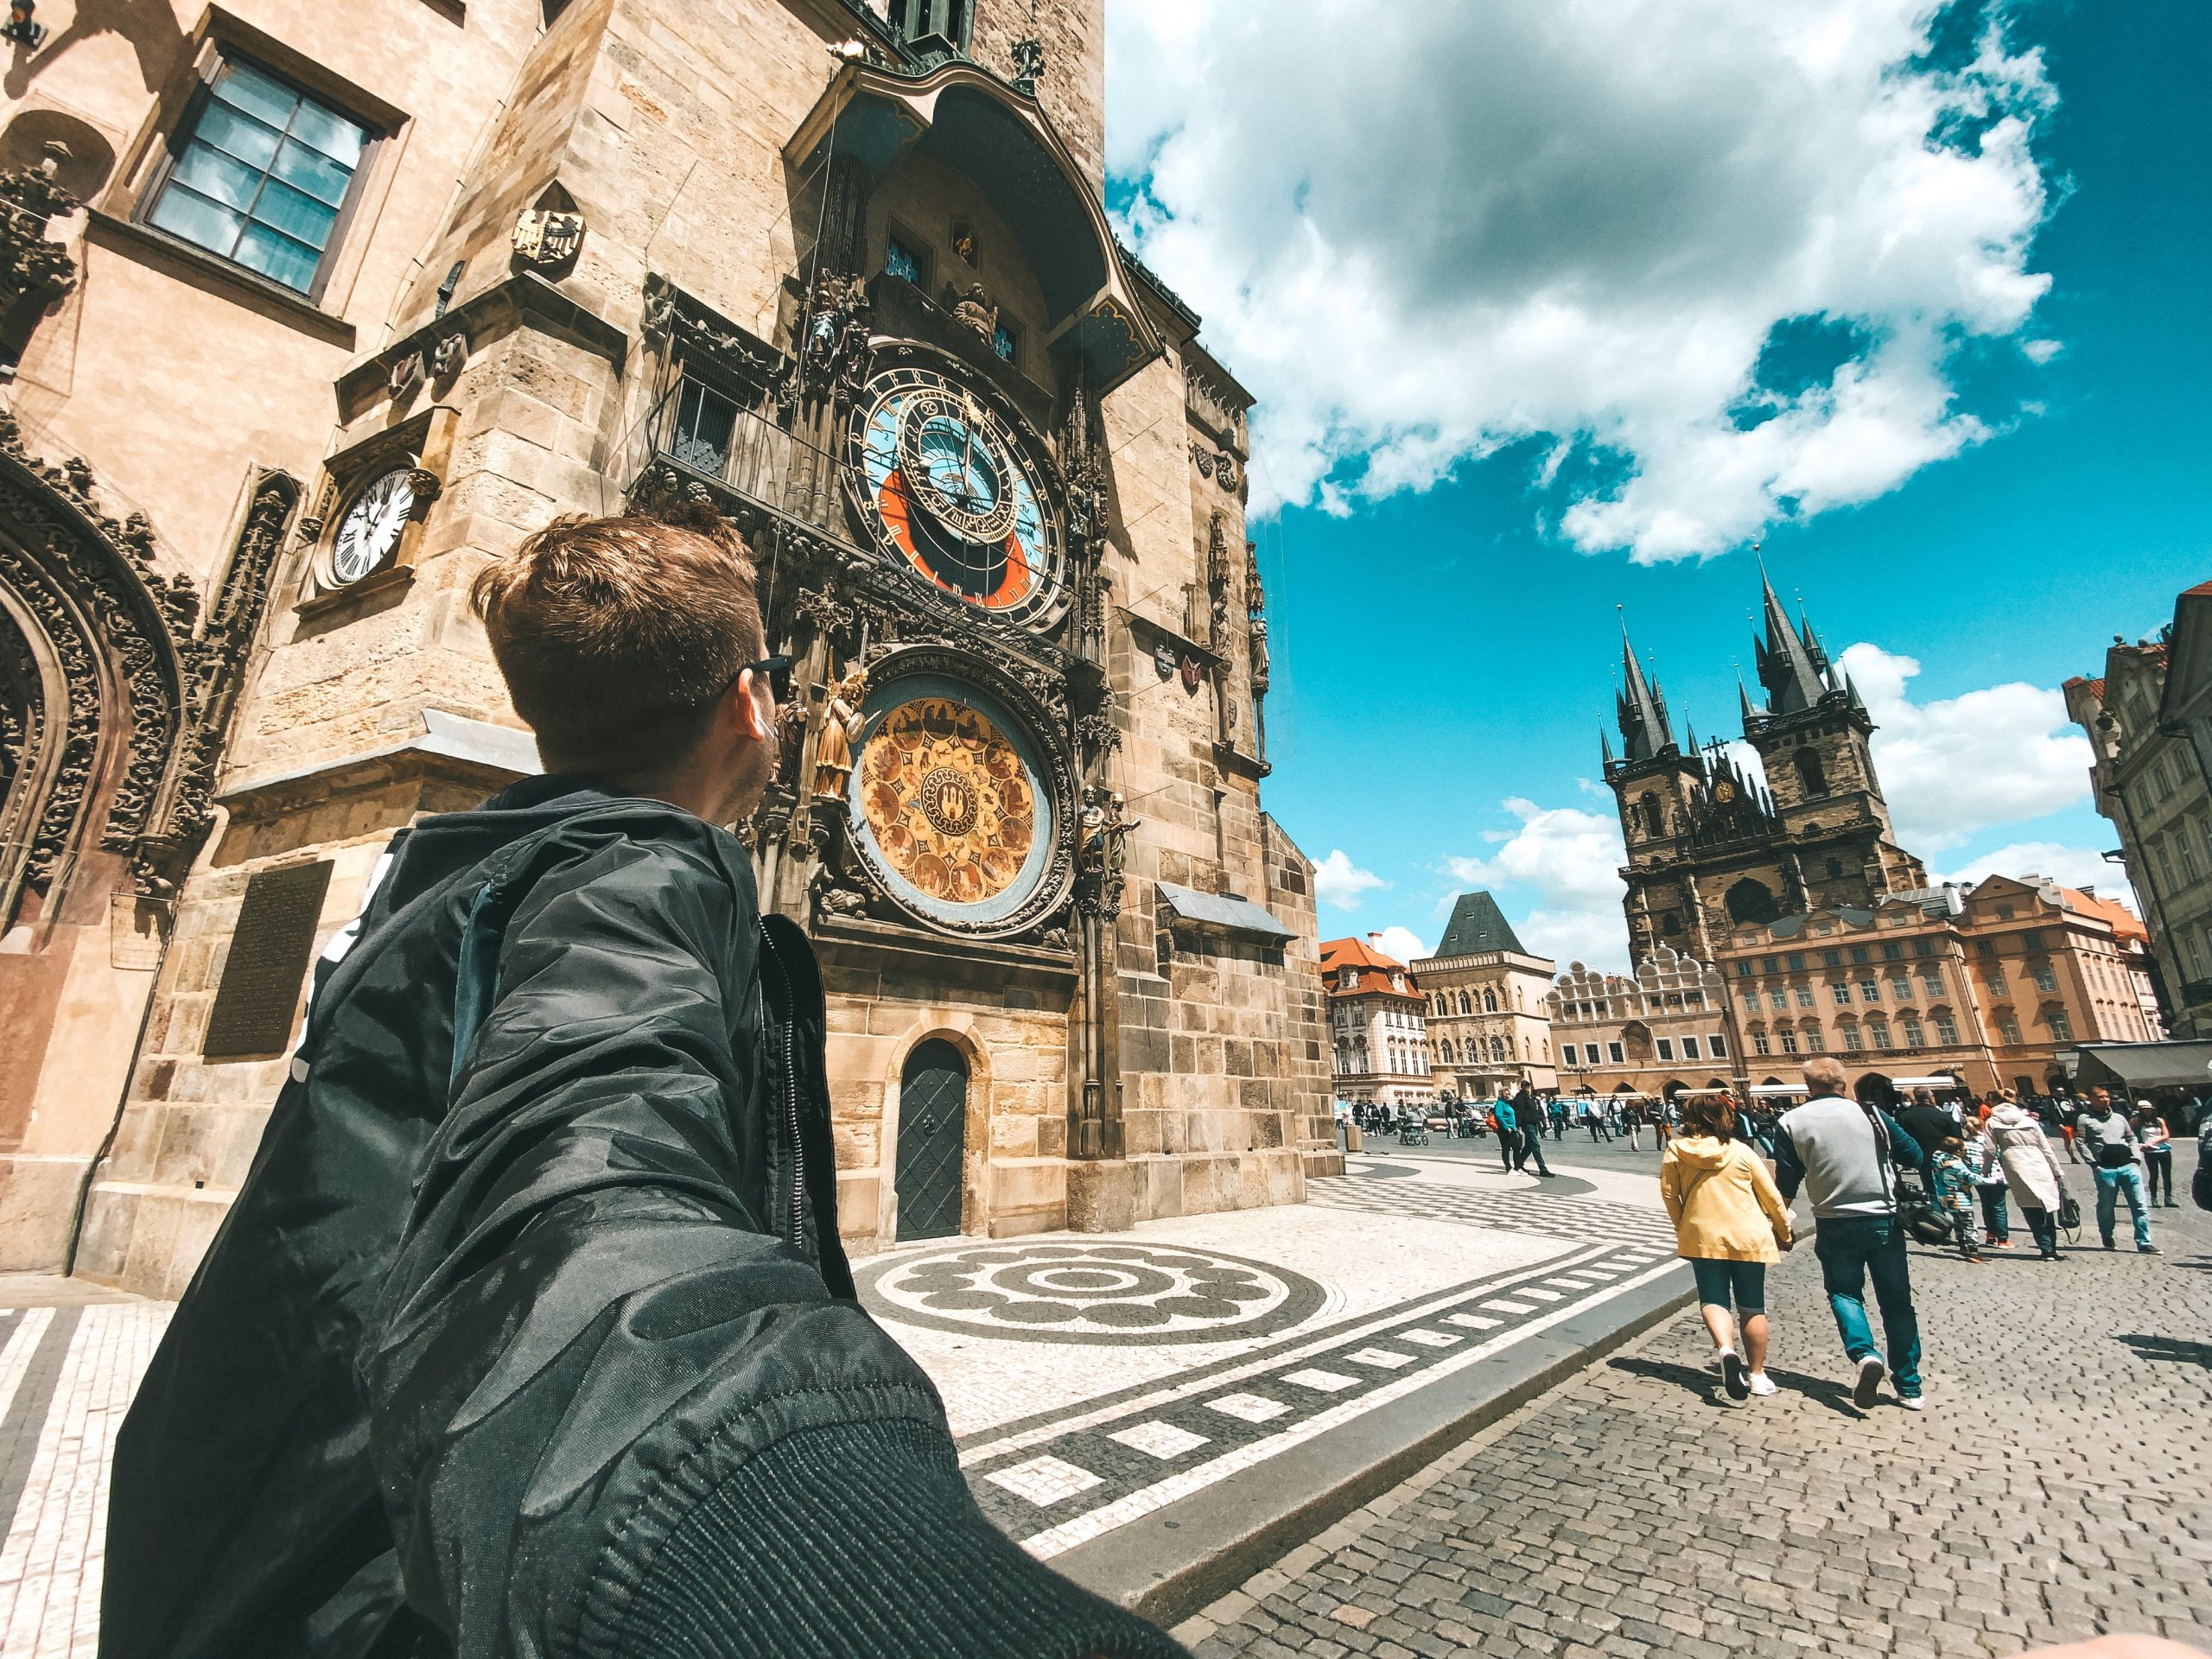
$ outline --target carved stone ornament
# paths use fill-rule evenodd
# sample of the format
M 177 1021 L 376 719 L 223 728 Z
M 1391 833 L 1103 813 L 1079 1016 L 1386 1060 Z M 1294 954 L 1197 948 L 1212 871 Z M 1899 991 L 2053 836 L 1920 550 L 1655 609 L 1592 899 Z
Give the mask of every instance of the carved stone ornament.
M 1010 83 L 1015 92 L 1026 97 L 1033 98 L 1037 95 L 1037 85 L 1045 73 L 1046 60 L 1045 48 L 1039 40 L 1032 37 L 1020 39 L 1014 42 L 1011 50 L 1014 73 Z
M 582 213 L 533 208 L 520 213 L 511 237 L 516 256 L 526 264 L 542 269 L 562 265 L 575 257 L 581 246 L 586 226 Z
M 1224 449 L 1215 455 L 1214 470 L 1216 480 L 1225 493 L 1238 494 L 1243 480 L 1241 465 L 1234 454 Z
M 0 582 L 15 602 L 0 612 L 28 618 L 35 654 L 58 665 L 63 696 L 29 697 L 29 716 L 10 722 L 11 749 L 0 774 L 15 782 L 3 807 L 22 829 L 0 823 L 0 912 L 11 912 L 22 884 L 47 884 L 64 874 L 86 843 L 102 805 L 99 845 L 128 855 L 138 892 L 157 899 L 171 892 L 211 822 L 214 772 L 288 521 L 301 495 L 298 483 L 280 472 L 263 474 L 203 624 L 190 581 L 152 570 L 153 531 L 142 516 L 119 522 L 100 508 L 87 467 L 43 465 L 28 449 L 13 416 L 0 410 Z M 28 636 L 0 626 L 0 673 Z M 95 779 L 118 779 L 103 803 Z
M 418 466 L 408 469 L 408 481 L 412 498 L 412 512 L 418 518 L 429 505 L 442 493 L 442 480 L 435 472 Z
M 1190 453 L 1193 462 L 1202 477 L 1211 480 L 1214 474 L 1215 463 L 1214 452 L 1194 440 L 1190 444 Z
M 456 332 L 442 337 L 437 343 L 430 359 L 430 370 L 433 379 L 444 380 L 456 375 L 465 365 L 469 351 L 469 342 L 466 334 Z
M 83 204 L 55 179 L 60 162 L 67 156 L 64 146 L 49 143 L 44 159 L 35 167 L 0 170 L 0 309 L 27 300 L 43 307 L 66 296 L 74 287 L 78 267 L 62 245 L 46 238 L 49 219 L 75 213 Z
M 395 400 L 404 397 L 411 387 L 424 378 L 424 365 L 423 353 L 418 350 L 407 353 L 392 362 L 388 376 L 387 385 L 389 395 Z

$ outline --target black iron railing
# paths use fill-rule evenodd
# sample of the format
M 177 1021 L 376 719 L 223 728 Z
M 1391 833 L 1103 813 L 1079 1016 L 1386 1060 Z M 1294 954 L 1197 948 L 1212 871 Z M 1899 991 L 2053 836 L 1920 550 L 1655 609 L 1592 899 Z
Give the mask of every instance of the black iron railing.
M 686 375 L 677 378 L 639 428 L 641 442 L 632 454 L 630 475 L 633 483 L 652 467 L 668 463 L 753 502 L 846 540 L 850 538 L 841 497 L 838 463 L 834 455 L 703 381 Z

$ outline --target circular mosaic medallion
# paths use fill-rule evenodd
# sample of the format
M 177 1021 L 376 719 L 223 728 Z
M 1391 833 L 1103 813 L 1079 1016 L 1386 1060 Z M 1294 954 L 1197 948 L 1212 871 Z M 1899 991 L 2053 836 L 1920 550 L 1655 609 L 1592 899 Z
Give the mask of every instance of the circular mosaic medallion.
M 1101 1344 L 1212 1342 L 1274 1334 L 1300 1324 L 1320 1306 L 1325 1294 L 1318 1283 L 1284 1268 L 1201 1249 L 1122 1243 L 964 1243 L 870 1265 L 859 1274 L 862 1300 L 877 1315 L 898 1322 L 1003 1338 Z
M 1000 704 L 978 690 L 926 674 L 893 680 L 871 695 L 851 790 L 856 839 L 893 897 L 931 919 L 982 928 L 1014 916 L 1043 878 L 1051 842 L 1049 794 L 1032 743 Z

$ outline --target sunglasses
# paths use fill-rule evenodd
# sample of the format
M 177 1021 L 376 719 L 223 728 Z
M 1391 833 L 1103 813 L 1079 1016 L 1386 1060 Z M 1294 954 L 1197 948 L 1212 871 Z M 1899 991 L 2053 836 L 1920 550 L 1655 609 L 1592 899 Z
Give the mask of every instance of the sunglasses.
M 747 664 L 740 672 L 751 671 L 757 683 L 765 678 L 770 689 L 773 701 L 779 704 L 788 703 L 791 697 L 793 659 L 789 654 L 779 654 Z

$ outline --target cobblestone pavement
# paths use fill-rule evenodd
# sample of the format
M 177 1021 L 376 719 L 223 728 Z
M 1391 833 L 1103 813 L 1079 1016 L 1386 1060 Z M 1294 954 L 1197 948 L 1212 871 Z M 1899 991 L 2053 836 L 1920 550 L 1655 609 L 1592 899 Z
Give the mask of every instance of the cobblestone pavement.
M 2186 1208 L 2155 1213 L 2160 1257 L 2088 1249 L 2054 1267 L 2018 1249 L 1978 1266 L 1917 1250 L 1912 1266 L 1927 1359 L 1928 1410 L 1907 1414 L 1887 1394 L 1870 1413 L 1855 1409 L 1810 1249 L 1789 1255 L 1770 1281 L 1778 1396 L 1732 1406 L 1705 1365 L 1711 1345 L 1688 1313 L 1493 1427 L 1178 1629 L 1201 1659 L 1522 1654 L 1535 1656 L 1994 1655 L 2113 1631 L 2158 1634 L 2212 1649 L 2212 1217 Z
M 1111 1236 L 1048 1235 L 1013 1241 L 942 1238 L 857 1263 L 864 1301 L 931 1374 L 944 1395 L 969 1482 L 988 1514 L 1039 1556 L 1049 1558 L 1268 1460 L 1680 1269 L 1652 1181 L 1629 1166 L 1541 1181 L 1483 1165 L 1356 1160 L 1351 1176 L 1314 1183 L 1308 1205 L 1179 1218 Z M 77 1281 L 0 1275 L 0 1658 L 93 1653 L 112 1436 L 170 1313 L 168 1306 L 117 1297 Z

